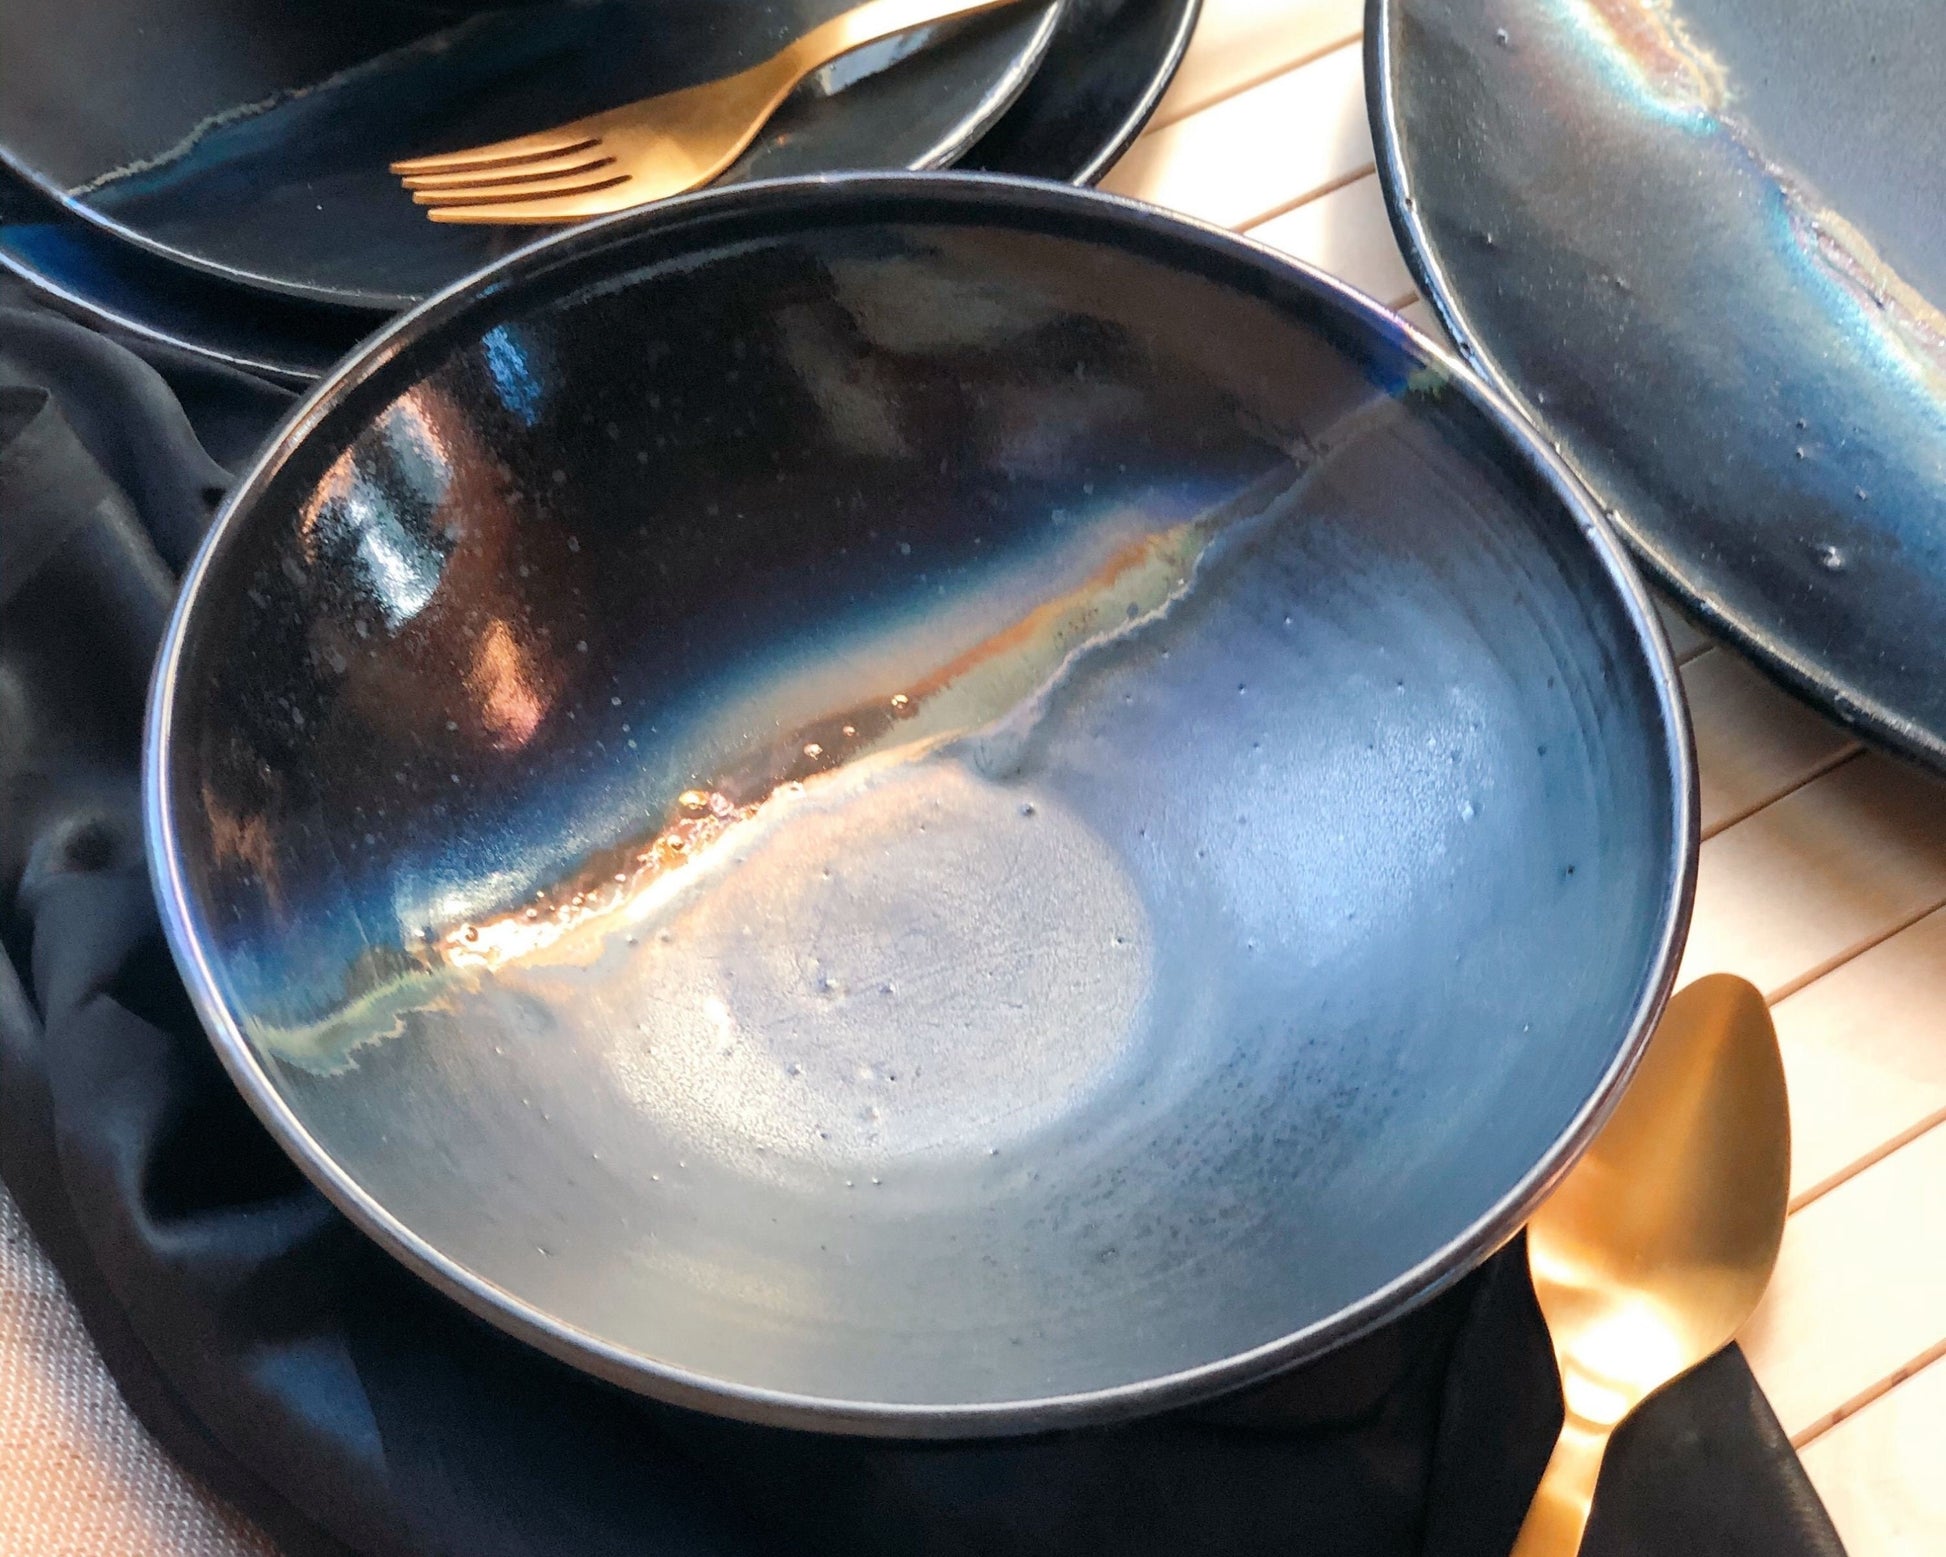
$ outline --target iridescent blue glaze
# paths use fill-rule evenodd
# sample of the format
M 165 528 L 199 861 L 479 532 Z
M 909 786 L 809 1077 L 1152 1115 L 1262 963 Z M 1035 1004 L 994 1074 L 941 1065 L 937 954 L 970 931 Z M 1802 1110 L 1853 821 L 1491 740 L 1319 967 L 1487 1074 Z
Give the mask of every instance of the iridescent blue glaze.
M 1666 993 L 1687 910 L 1694 797 L 1672 669 L 1620 548 L 1492 395 L 1369 305 L 1270 254 L 1131 205 L 1026 182 L 944 177 L 783 184 L 717 193 L 542 245 L 391 329 L 302 408 L 226 508 L 185 589 L 158 677 L 147 770 L 152 849 L 172 939 L 219 1049 L 266 1120 L 319 1182 L 390 1247 L 493 1319 L 612 1379 L 710 1409 L 811 1427 L 924 1434 L 1012 1431 L 1124 1414 L 1216 1391 L 1316 1353 L 1439 1288 L 1505 1238 L 1600 1120 Z
M 1595 490 L 1641 556 L 1713 626 L 1730 634 L 1784 679 L 1883 741 L 1938 767 L 1946 757 L 1946 349 L 1946 113 L 1946 28 L 1925 0 L 1875 0 L 1835 8 L 1808 0 L 1374 0 L 1369 31 L 1373 114 L 1391 206 L 1415 269 L 1461 347 L 1521 404 Z

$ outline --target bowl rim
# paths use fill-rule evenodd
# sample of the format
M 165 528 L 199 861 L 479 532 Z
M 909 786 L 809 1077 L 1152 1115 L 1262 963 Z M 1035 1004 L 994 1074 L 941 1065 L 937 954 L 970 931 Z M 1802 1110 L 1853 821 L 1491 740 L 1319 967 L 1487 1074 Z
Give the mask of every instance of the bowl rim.
M 1674 983 L 1693 903 L 1699 826 L 1693 743 L 1677 670 L 1648 590 L 1590 494 L 1494 387 L 1424 333 L 1333 277 L 1247 238 L 1122 197 L 1007 174 L 862 172 L 764 181 L 694 194 L 547 235 L 432 296 L 368 339 L 294 405 L 229 492 L 186 571 L 152 672 L 144 734 L 142 789 L 146 856 L 166 938 L 210 1041 L 247 1103 L 314 1185 L 367 1235 L 448 1297 L 512 1335 L 596 1377 L 673 1404 L 765 1425 L 867 1436 L 939 1439 L 1014 1435 L 1127 1419 L 1221 1395 L 1332 1351 L 1434 1298 L 1506 1243 L 1586 1148 L 1635 1070 Z M 1078 1392 L 971 1403 L 921 1403 L 828 1398 L 720 1379 L 662 1361 L 569 1324 L 462 1265 L 403 1223 L 341 1167 L 287 1105 L 226 1005 L 194 923 L 172 816 L 174 703 L 180 665 L 212 567 L 290 456 L 346 395 L 370 381 L 407 349 L 475 307 L 610 245 L 629 250 L 640 236 L 754 211 L 773 220 L 822 216 L 855 222 L 1035 217 L 1057 231 L 1064 220 L 1094 235 L 1132 235 L 1264 271 L 1371 330 L 1391 336 L 1460 389 L 1559 501 L 1619 602 L 1650 676 L 1654 703 L 1645 712 L 1662 728 L 1671 827 L 1654 951 L 1611 1064 L 1565 1129 L 1526 1174 L 1456 1236 L 1356 1302 L 1270 1342 L 1176 1372 Z

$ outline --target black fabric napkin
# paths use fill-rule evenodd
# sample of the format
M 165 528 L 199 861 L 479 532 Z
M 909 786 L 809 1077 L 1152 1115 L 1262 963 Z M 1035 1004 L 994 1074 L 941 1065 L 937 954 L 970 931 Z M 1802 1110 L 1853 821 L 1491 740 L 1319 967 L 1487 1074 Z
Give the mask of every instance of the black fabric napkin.
M 145 680 L 177 575 L 233 471 L 286 407 L 281 391 L 184 357 L 132 350 L 15 301 L 0 308 L 0 945 L 0 1172 L 60 1270 L 132 1408 L 173 1451 L 296 1554 L 503 1557 L 781 1553 L 993 1557 L 1021 1554 L 1313 1554 L 1317 1557 L 1501 1557 L 1510 1544 L 1561 1417 L 1554 1369 L 1517 1242 L 1435 1302 L 1318 1364 L 1216 1405 L 1120 1428 L 1021 1441 L 935 1446 L 833 1439 L 733 1424 L 627 1397 L 507 1339 L 438 1296 L 360 1236 L 290 1166 L 237 1096 L 199 1030 L 161 940 L 142 857 L 136 775 Z M 1586 1546 L 1589 1557 L 1842 1557 L 1837 1538 L 1741 1356 L 1732 1348 L 1655 1399 L 1615 1437 Z

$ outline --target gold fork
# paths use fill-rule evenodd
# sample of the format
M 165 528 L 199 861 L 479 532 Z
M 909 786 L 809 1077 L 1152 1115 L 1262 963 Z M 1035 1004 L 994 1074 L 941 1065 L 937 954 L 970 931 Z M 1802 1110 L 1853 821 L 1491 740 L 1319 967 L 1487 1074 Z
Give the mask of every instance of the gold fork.
M 1009 4 L 1015 0 L 868 0 L 807 32 L 772 57 L 731 76 L 631 103 L 540 132 L 455 152 L 401 160 L 390 166 L 435 222 L 532 225 L 566 223 L 641 205 L 699 187 L 719 175 L 748 147 L 775 110 L 804 77 L 852 50 L 918 27 Z

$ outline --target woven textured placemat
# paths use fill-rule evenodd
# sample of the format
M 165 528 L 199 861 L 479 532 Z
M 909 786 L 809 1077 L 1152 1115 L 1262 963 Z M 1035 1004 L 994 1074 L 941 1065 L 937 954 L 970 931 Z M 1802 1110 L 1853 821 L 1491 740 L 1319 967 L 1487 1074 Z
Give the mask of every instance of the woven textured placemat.
M 100 1358 L 52 1264 L 33 1239 L 11 1196 L 0 1186 L 0 1552 L 7 1557 L 274 1557 L 275 1548 L 258 1531 L 181 1470 L 133 1416 Z

